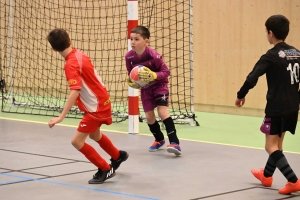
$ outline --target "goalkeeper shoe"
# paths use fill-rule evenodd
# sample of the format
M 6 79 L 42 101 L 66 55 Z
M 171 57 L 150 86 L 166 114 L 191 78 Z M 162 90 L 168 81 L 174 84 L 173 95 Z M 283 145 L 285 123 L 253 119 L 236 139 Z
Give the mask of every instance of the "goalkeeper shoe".
M 169 153 L 173 153 L 177 156 L 181 155 L 181 149 L 179 145 L 180 144 L 174 143 L 176 142 L 171 142 L 171 144 L 167 146 L 167 150 Z
M 149 151 L 152 152 L 159 150 L 163 145 L 164 147 L 165 141 L 166 140 L 157 141 L 155 140 L 153 144 L 150 146 Z
M 108 170 L 104 170 L 98 169 L 98 171 L 95 175 L 94 174 L 92 179 L 87 182 L 90 184 L 100 184 L 104 183 L 104 181 L 115 176 L 115 172 L 114 168 L 110 165 L 111 168 Z
M 122 162 L 126 161 L 128 159 L 129 155 L 126 151 L 124 151 L 120 150 L 120 155 L 118 159 L 117 160 L 113 160 L 111 157 L 110 161 L 111 159 L 111 164 L 115 171 L 116 170 L 117 170 Z
M 251 170 L 252 173 L 262 184 L 263 185 L 266 187 L 271 187 L 273 180 L 273 178 L 271 177 L 265 177 L 264 174 L 264 169 L 256 170 L 252 169 L 254 170 Z

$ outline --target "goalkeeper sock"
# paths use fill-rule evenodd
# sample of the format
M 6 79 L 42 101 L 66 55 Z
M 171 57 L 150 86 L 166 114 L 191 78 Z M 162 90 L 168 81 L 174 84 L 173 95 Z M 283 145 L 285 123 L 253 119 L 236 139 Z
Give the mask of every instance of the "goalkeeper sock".
M 159 141 L 164 140 L 164 136 L 160 129 L 160 126 L 158 122 L 156 120 L 154 124 L 148 124 L 149 128 L 151 132 L 155 138 L 156 141 Z
M 169 140 L 170 143 L 175 142 L 177 144 L 179 144 L 179 140 L 177 136 L 175 127 L 173 119 L 170 117 L 169 117 L 164 120 L 163 121 L 163 122 L 165 125 L 167 133 Z

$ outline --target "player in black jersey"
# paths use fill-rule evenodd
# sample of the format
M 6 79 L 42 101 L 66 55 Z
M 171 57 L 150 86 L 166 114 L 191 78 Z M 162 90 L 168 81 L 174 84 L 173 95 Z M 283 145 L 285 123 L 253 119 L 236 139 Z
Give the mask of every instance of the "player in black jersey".
M 265 117 L 262 125 L 259 129 L 266 135 L 265 148 L 269 155 L 268 160 L 264 169 L 256 170 L 252 170 L 252 173 L 264 186 L 271 187 L 273 179 L 272 177 L 276 167 L 278 168 L 288 181 L 285 187 L 279 190 L 279 194 L 291 194 L 289 193 L 300 191 L 300 181 L 290 166 L 282 151 L 282 146 L 285 133 L 287 130 L 294 135 L 298 119 L 299 103 L 299 79 L 300 51 L 284 42 L 289 32 L 289 21 L 284 15 L 273 15 L 266 20 L 265 24 L 268 42 L 275 46 L 261 57 L 247 77 L 245 82 L 238 92 L 235 104 L 238 108 L 245 104 L 245 97 L 249 90 L 255 86 L 260 76 L 266 74 L 268 88 L 267 95 L 267 103 L 265 109 Z

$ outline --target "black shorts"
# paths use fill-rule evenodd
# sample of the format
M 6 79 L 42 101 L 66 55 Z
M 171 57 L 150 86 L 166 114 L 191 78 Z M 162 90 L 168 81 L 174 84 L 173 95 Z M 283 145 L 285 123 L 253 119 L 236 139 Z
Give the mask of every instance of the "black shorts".
M 295 134 L 298 118 L 298 112 L 294 112 L 285 115 L 279 116 L 268 116 L 266 115 L 262 124 L 260 128 L 261 132 L 268 135 L 277 135 L 281 136 L 282 133 L 288 131 L 292 133 L 293 134 Z
M 156 105 L 159 106 L 168 106 L 169 104 L 169 93 L 165 94 L 162 95 L 162 94 L 157 95 L 154 97 Z

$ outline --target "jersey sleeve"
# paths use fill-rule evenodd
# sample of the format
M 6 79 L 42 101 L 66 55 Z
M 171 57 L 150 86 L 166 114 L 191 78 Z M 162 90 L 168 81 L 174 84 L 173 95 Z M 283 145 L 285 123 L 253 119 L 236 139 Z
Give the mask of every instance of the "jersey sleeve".
M 272 57 L 268 53 L 264 55 L 263 55 L 255 65 L 253 69 L 249 74 L 246 79 L 246 80 L 243 85 L 240 89 L 237 94 L 237 98 L 241 99 L 245 97 L 249 91 L 251 89 L 257 84 L 258 80 L 258 78 L 266 73 L 272 64 Z
M 168 67 L 163 60 L 161 55 L 160 55 L 156 58 L 155 59 L 155 64 L 158 70 L 158 72 L 156 72 L 157 76 L 157 80 L 160 80 L 165 79 L 170 75 L 170 71 Z
M 266 73 L 272 64 L 272 57 L 268 54 L 264 54 L 260 59 L 255 65 L 252 71 L 248 75 L 246 80 L 253 86 L 255 86 L 258 80 L 258 78 Z
M 81 84 L 82 80 L 80 76 L 80 70 L 79 65 L 70 64 L 66 64 L 64 69 L 65 71 L 65 73 L 68 84 L 70 90 L 81 90 Z
M 132 67 L 130 61 L 128 58 L 127 53 L 125 56 L 126 67 L 128 75 L 128 77 L 130 73 L 132 69 Z

